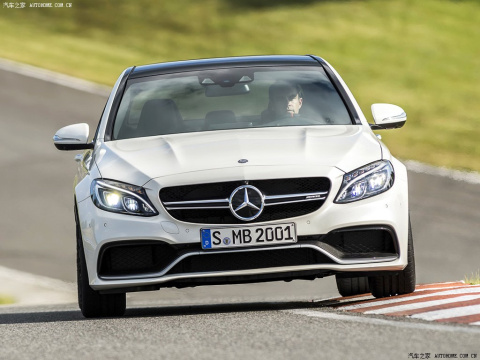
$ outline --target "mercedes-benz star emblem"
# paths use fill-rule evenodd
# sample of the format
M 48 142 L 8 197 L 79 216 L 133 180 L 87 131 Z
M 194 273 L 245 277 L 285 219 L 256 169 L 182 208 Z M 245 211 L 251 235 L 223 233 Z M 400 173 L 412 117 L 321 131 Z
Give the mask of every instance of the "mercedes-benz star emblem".
M 229 206 L 231 211 L 234 216 L 241 220 L 246 221 L 250 221 L 255 219 L 260 216 L 263 210 L 264 206 L 264 197 L 262 193 L 256 187 L 249 185 L 243 185 L 236 188 L 232 193 L 229 199 Z

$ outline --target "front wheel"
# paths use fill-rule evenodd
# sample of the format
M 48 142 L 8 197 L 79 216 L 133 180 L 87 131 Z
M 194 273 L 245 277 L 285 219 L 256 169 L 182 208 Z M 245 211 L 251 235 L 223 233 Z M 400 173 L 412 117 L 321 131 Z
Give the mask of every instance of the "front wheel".
M 78 297 L 78 303 L 83 316 L 87 318 L 104 317 L 110 317 L 121 316 L 125 313 L 126 307 L 126 293 L 116 294 L 101 294 L 90 287 L 88 277 L 86 262 L 80 228 L 78 222 L 78 216 L 75 208 L 77 248 L 77 275 Z
M 401 271 L 397 274 L 393 275 L 377 276 L 369 277 L 369 286 L 373 296 L 377 298 L 406 294 L 414 292 L 415 288 L 416 280 L 415 264 L 414 251 L 412 231 L 410 222 L 409 221 L 408 244 L 408 252 L 407 256 L 408 260 L 408 265 Z
M 368 277 L 341 277 L 338 275 L 336 275 L 336 282 L 338 291 L 340 295 L 344 297 L 362 294 L 370 292 L 369 288 Z

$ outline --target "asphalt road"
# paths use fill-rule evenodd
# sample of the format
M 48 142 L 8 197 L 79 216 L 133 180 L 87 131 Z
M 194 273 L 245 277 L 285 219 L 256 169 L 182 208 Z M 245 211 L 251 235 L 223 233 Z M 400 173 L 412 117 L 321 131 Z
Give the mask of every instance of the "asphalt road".
M 164 354 L 168 358 L 302 358 L 342 358 L 371 359 L 373 354 L 383 354 L 387 358 L 408 358 L 409 353 L 442 353 L 480 352 L 479 333 L 464 327 L 440 326 L 428 328 L 406 321 L 385 324 L 313 316 L 295 313 L 292 309 L 301 309 L 325 314 L 332 312 L 311 301 L 325 299 L 337 295 L 333 278 L 308 281 L 170 290 L 130 296 L 127 317 L 123 319 L 83 320 L 74 305 L 36 308 L 16 308 L 0 313 L 0 358 L 49 358 L 56 354 L 63 358 L 74 358 L 80 355 L 93 354 L 93 358 L 129 358 L 141 353 L 143 358 L 157 358 Z M 71 282 L 75 280 L 75 253 L 72 184 L 75 171 L 74 152 L 59 152 L 54 147 L 51 138 L 58 128 L 74 123 L 87 122 L 94 131 L 106 100 L 103 96 L 0 70 L 0 205 L 0 265 Z M 480 226 L 480 186 L 436 176 L 410 172 L 410 206 L 415 245 L 418 283 L 453 281 L 478 270 L 480 266 L 478 257 Z
M 480 329 L 386 320 L 344 315 L 306 303 L 248 304 L 142 308 L 129 310 L 126 317 L 113 319 L 84 320 L 76 309 L 60 305 L 54 308 L 16 309 L 0 314 L 0 342 L 4 345 L 0 351 L 0 359 L 76 359 L 80 358 L 101 359 L 252 359 L 353 359 L 357 360 L 388 359 L 414 359 L 408 355 L 431 353 L 430 359 L 436 354 L 480 354 L 478 340 Z

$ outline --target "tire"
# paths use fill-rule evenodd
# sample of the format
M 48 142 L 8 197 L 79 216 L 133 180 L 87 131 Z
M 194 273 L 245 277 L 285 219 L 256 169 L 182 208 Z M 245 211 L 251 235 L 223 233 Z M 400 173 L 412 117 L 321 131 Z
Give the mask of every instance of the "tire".
M 344 297 L 349 296 L 357 295 L 366 293 L 370 293 L 369 286 L 368 277 L 351 277 L 353 278 L 345 277 L 339 277 L 339 275 L 336 275 L 336 280 L 338 292 Z
M 90 287 L 81 233 L 79 225 L 77 212 L 75 207 L 76 234 L 77 244 L 77 277 L 78 299 L 78 303 L 83 316 L 87 318 L 106 317 L 114 317 L 121 316 L 125 313 L 126 307 L 126 293 L 116 294 L 101 294 Z
M 390 296 L 406 294 L 414 292 L 416 283 L 415 263 L 414 252 L 413 239 L 410 221 L 409 221 L 408 244 L 408 265 L 400 272 L 394 275 L 377 276 L 369 277 L 369 285 L 373 296 L 377 298 L 388 297 Z

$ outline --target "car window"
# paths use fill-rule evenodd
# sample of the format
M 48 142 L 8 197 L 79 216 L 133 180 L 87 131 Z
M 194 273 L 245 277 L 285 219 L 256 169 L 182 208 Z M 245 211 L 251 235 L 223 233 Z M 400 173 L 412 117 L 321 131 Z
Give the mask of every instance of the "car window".
M 341 98 L 321 67 L 259 67 L 257 68 L 240 68 L 209 70 L 146 77 L 129 81 L 118 110 L 113 129 L 113 139 L 122 139 L 180 133 L 265 127 L 290 126 L 315 126 L 352 124 L 351 118 Z

